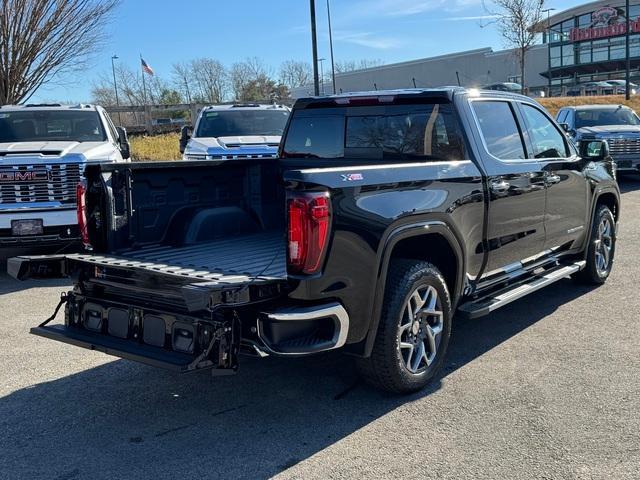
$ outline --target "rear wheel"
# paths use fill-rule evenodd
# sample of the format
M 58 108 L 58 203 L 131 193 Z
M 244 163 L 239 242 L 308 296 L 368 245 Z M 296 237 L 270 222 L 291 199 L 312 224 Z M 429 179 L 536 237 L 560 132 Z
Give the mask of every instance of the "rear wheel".
M 400 393 L 407 393 L 419 390 L 426 386 L 442 366 L 451 333 L 451 303 L 446 283 L 437 268 L 426 262 L 399 260 L 391 264 L 379 326 L 371 357 L 358 360 L 359 370 L 364 379 L 376 387 L 389 391 Z
M 615 220 L 611 211 L 606 205 L 599 205 L 596 210 L 588 244 L 586 256 L 586 267 L 575 276 L 576 280 L 583 283 L 594 284 L 601 284 L 605 282 L 610 274 L 612 269 L 615 252 L 616 238 Z

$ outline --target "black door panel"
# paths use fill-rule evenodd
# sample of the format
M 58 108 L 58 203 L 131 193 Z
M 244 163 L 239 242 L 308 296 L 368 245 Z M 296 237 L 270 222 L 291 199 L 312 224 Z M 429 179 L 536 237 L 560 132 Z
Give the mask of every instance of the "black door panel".
M 587 208 L 588 202 L 588 190 L 585 175 L 585 162 L 577 158 L 572 161 L 550 161 L 544 166 L 547 182 L 547 204 L 545 220 L 546 236 L 545 249 L 555 249 L 559 247 L 570 248 L 576 243 L 580 244 L 588 227 Z

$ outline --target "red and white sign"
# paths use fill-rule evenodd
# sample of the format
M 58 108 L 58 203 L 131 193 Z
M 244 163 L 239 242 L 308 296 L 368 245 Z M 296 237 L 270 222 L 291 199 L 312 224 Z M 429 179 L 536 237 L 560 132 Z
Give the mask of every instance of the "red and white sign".
M 623 16 L 618 15 L 618 12 L 615 8 L 607 6 L 593 12 L 591 26 L 584 28 L 574 28 L 570 30 L 569 38 L 571 42 L 599 39 L 626 34 L 627 24 L 624 20 Z M 634 20 L 630 19 L 628 23 L 631 33 L 636 33 L 640 32 L 640 17 Z

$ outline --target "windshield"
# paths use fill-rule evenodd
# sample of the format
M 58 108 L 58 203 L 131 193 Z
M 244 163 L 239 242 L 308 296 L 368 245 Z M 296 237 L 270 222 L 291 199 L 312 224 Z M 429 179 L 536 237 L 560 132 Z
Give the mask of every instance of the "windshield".
M 451 104 L 426 104 L 411 106 L 398 105 L 374 107 L 331 108 L 300 110 L 295 113 L 290 125 L 283 150 L 283 156 L 290 158 L 320 158 L 325 159 L 348 158 L 363 158 L 373 160 L 381 159 L 441 160 L 464 159 L 463 141 Z
M 97 111 L 65 111 L 55 110 L 51 111 L 33 110 L 25 111 L 0 112 L 0 142 L 55 141 L 101 142 L 107 139 Z
M 255 110 L 209 111 L 205 112 L 199 122 L 195 137 L 215 137 L 264 135 L 281 136 L 283 132 L 289 114 L 288 110 Z
M 586 127 L 613 125 L 640 125 L 640 120 L 636 114 L 631 110 L 623 108 L 616 109 L 601 109 L 580 110 L 576 111 L 575 129 Z

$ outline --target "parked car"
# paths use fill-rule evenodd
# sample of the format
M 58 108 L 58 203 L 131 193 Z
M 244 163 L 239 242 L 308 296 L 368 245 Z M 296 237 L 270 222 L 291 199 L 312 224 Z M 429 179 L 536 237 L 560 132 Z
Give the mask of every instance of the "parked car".
M 502 82 L 500 83 L 496 83 L 488 85 L 482 87 L 483 90 L 489 90 L 509 92 L 516 93 L 522 93 L 522 87 L 519 83 L 511 82 Z
M 584 105 L 578 106 L 565 107 L 559 110 L 556 118 L 566 131 L 572 140 L 578 144 L 595 140 L 607 140 L 611 155 L 616 164 L 618 171 L 640 172 L 640 118 L 632 109 L 621 105 Z
M 268 158 L 276 156 L 281 136 L 290 112 L 288 107 L 281 105 L 238 104 L 232 105 L 219 105 L 206 107 L 200 112 L 193 131 L 188 127 L 183 127 L 180 143 L 180 148 L 184 160 L 213 160 L 241 158 Z
M 425 386 L 439 371 L 445 360 L 454 312 L 470 318 L 482 316 L 568 276 L 593 284 L 605 283 L 613 265 L 620 197 L 605 141 L 583 142 L 580 154 L 542 107 L 528 97 L 501 92 L 445 88 L 420 90 L 382 91 L 297 100 L 277 158 L 215 162 L 141 163 L 124 166 L 100 165 L 88 167 L 86 189 L 81 190 L 80 214 L 91 250 L 84 253 L 45 257 L 17 257 L 9 260 L 8 272 L 18 279 L 47 275 L 71 275 L 78 282 L 57 307 L 66 304 L 64 325 L 50 326 L 47 320 L 30 331 L 43 337 L 182 372 L 211 369 L 215 375 L 236 371 L 240 352 L 261 356 L 302 356 L 339 348 L 357 357 L 358 370 L 371 384 L 395 392 L 412 392 Z
M 570 87 L 567 91 L 566 96 L 580 96 L 584 95 L 586 96 L 609 95 L 620 93 L 619 88 L 604 81 L 597 82 L 586 82 Z
M 101 107 L 93 105 L 81 105 L 67 106 L 56 104 L 38 105 L 33 104 L 17 106 L 0 106 L 0 247 L 7 246 L 58 244 L 68 244 L 79 239 L 76 212 L 76 187 L 86 165 L 94 163 L 122 162 L 129 159 L 129 146 L 125 129 L 114 126 L 107 113 Z
M 609 80 L 605 82 L 617 88 L 615 93 L 620 94 L 626 94 L 626 80 Z M 631 90 L 630 91 L 631 95 L 635 95 L 637 92 L 637 84 L 630 82 L 629 85 Z

